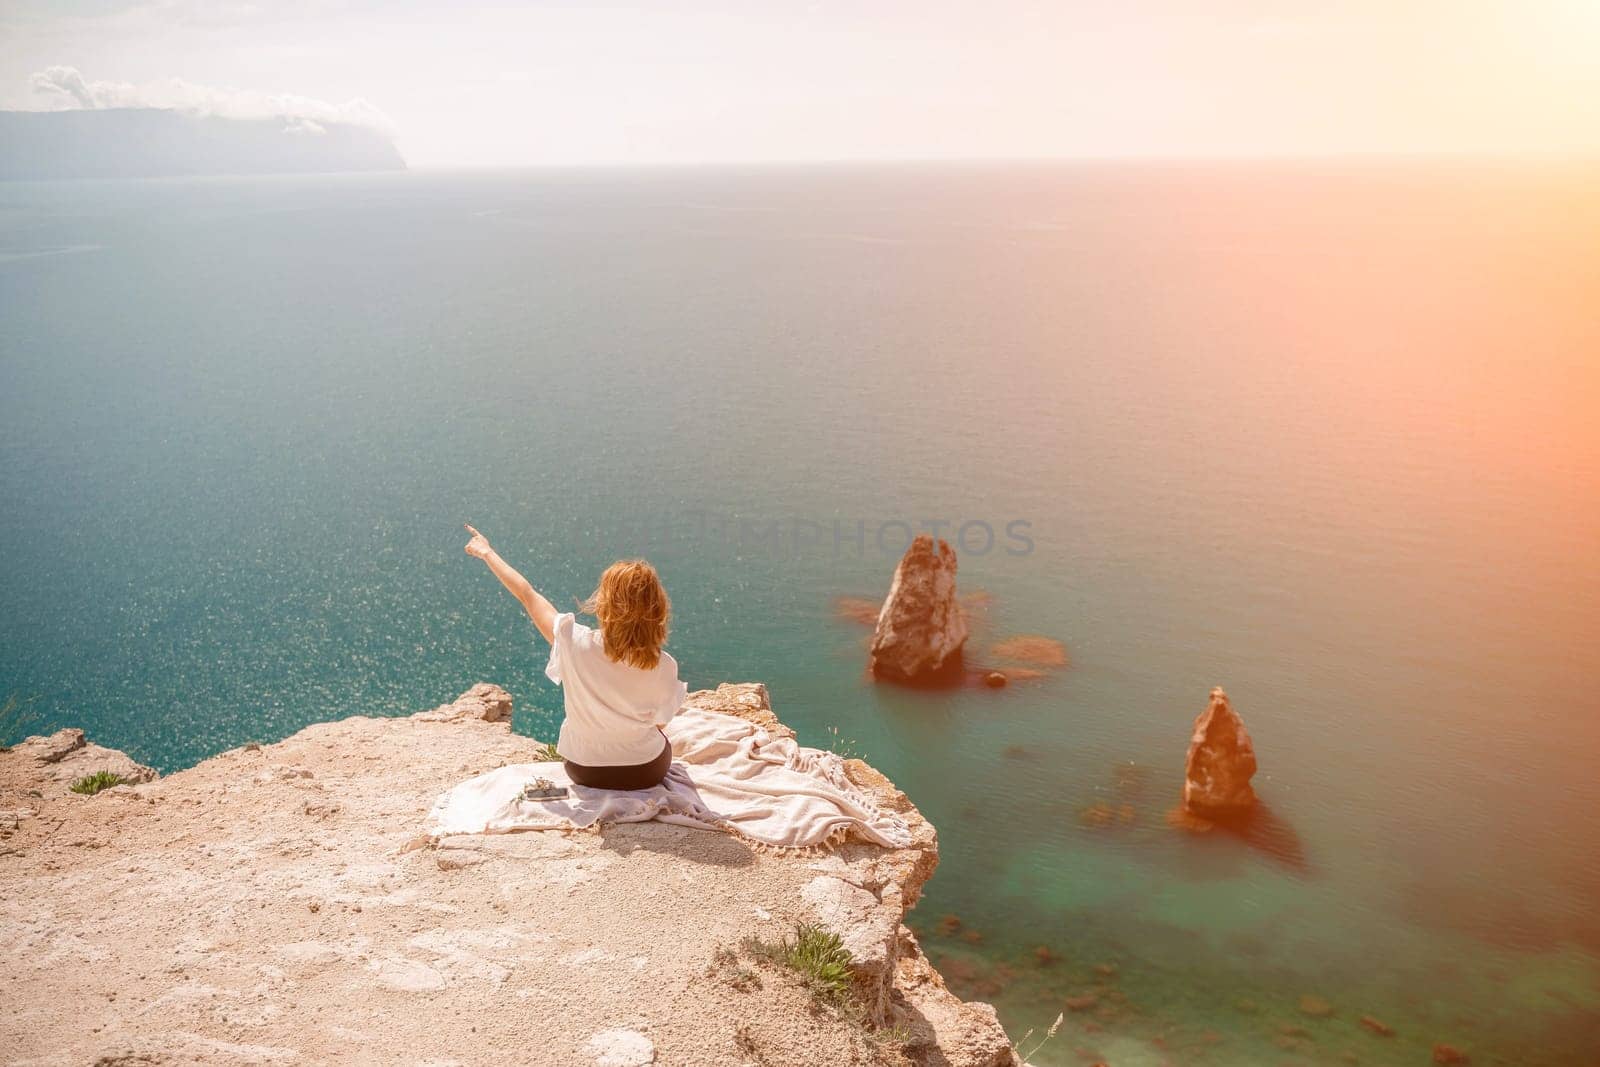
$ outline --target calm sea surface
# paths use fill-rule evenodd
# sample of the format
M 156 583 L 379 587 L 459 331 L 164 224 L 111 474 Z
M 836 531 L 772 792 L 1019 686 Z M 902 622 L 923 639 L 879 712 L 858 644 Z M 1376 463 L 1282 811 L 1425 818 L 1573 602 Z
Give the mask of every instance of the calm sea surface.
M 514 691 L 519 731 L 553 738 L 560 692 L 542 677 L 543 652 L 516 604 L 460 549 L 470 520 L 555 600 L 570 603 L 615 556 L 648 554 L 676 600 L 672 646 L 692 686 L 759 678 L 805 741 L 859 753 L 890 775 L 941 829 L 942 865 L 915 917 L 925 943 L 959 992 L 995 1000 L 1012 1035 L 1049 1025 L 1069 997 L 1096 994 L 1035 1057 L 1043 1064 L 1425 1064 L 1435 1040 L 1470 1050 L 1475 1065 L 1592 1064 L 1600 1047 L 1600 169 L 1457 162 L 525 172 L 0 186 L 0 691 L 27 699 L 35 731 L 71 724 L 168 772 L 250 739 L 274 740 L 321 719 L 418 711 L 487 678 Z M 962 590 L 977 597 L 973 658 L 1012 634 L 1063 640 L 1072 665 L 998 692 L 908 693 L 864 680 L 866 629 L 840 615 L 837 597 L 882 597 L 907 529 L 933 523 L 959 542 Z M 1256 842 L 1170 830 L 1189 725 L 1221 683 L 1254 734 L 1271 832 Z M 1378 1038 L 1357 1023 L 1367 1013 L 1398 1031 Z M 1329 1019 L 1301 1012 L 1305 995 L 1333 1006 Z

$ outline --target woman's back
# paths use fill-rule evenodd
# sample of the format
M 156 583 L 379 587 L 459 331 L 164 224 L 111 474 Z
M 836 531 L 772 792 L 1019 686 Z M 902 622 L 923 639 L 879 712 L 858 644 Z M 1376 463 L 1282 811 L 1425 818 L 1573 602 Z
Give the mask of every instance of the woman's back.
M 598 767 L 646 763 L 656 757 L 663 743 L 657 727 L 668 723 L 687 697 L 687 685 L 678 679 L 677 662 L 662 649 L 653 668 L 638 667 L 609 658 L 601 631 L 577 622 L 573 613 L 563 613 L 555 618 L 547 677 L 563 687 L 565 712 L 556 749 L 563 758 L 582 765 Z
M 660 783 L 670 769 L 672 750 L 660 727 L 669 722 L 685 700 L 688 688 L 678 679 L 676 662 L 663 648 L 670 627 L 671 603 L 655 569 L 645 560 L 622 560 L 608 567 L 582 610 L 600 620 L 599 630 L 577 623 L 572 613 L 557 613 L 551 603 L 497 553 L 482 534 L 468 524 L 467 554 L 483 560 L 498 580 L 517 598 L 540 633 L 552 644 L 546 675 L 564 689 L 565 714 L 557 747 L 574 784 L 607 789 L 648 789 Z

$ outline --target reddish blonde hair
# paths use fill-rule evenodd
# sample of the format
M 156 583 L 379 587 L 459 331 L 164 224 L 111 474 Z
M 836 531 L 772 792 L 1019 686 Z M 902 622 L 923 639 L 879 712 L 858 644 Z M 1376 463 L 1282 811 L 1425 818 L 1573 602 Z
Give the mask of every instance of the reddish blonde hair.
M 643 669 L 652 669 L 659 663 L 661 647 L 667 639 L 670 616 L 670 601 L 654 567 L 645 560 L 617 561 L 605 570 L 595 591 L 582 606 L 582 610 L 597 617 L 601 626 L 606 654 L 612 660 Z

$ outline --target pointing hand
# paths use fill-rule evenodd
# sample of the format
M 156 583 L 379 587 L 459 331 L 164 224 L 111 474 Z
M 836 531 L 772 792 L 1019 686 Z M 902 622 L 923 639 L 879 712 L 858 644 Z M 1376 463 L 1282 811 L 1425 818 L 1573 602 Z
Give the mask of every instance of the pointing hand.
M 465 525 L 465 529 L 472 535 L 465 548 L 466 554 L 481 559 L 487 559 L 493 550 L 488 541 L 480 532 L 470 525 Z

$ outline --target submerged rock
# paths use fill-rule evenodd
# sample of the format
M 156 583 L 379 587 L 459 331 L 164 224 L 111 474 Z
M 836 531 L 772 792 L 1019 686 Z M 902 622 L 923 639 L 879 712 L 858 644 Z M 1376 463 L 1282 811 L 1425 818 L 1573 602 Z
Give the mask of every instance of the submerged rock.
M 1186 760 L 1183 805 L 1188 812 L 1211 819 L 1244 812 L 1255 806 L 1256 797 L 1249 781 L 1258 768 L 1252 742 L 1241 719 L 1233 710 L 1223 689 L 1218 686 L 1211 691 L 1209 705 L 1196 719 Z
M 1080 812 L 1079 819 L 1080 824 L 1089 828 L 1101 828 L 1109 826 L 1115 821 L 1116 813 L 1111 806 L 1102 802 L 1097 802 L 1086 807 Z
M 1206 834 L 1214 830 L 1216 825 L 1213 821 L 1197 815 L 1180 804 L 1169 811 L 1166 817 L 1167 824 L 1173 828 L 1195 834 Z
M 870 671 L 878 678 L 906 682 L 956 681 L 960 679 L 963 647 L 969 634 L 966 619 L 955 592 L 957 565 L 955 551 L 942 539 L 935 544 L 930 535 L 917 536 L 896 567 L 890 591 L 878 618 L 871 645 Z
M 1312 994 L 1304 994 L 1299 1001 L 1299 1010 L 1303 1013 L 1314 1018 L 1326 1018 L 1335 1014 L 1335 1009 L 1331 1003 L 1319 996 Z
M 882 606 L 879 601 L 853 596 L 839 596 L 834 599 L 835 614 L 839 617 L 866 626 L 875 626 Z
M 1062 668 L 1069 665 L 1070 660 L 1064 645 L 1056 639 L 1036 634 L 1021 634 L 1007 638 L 996 643 L 991 650 L 991 655 L 999 658 L 1046 668 Z

